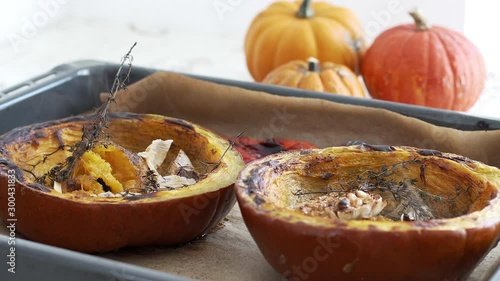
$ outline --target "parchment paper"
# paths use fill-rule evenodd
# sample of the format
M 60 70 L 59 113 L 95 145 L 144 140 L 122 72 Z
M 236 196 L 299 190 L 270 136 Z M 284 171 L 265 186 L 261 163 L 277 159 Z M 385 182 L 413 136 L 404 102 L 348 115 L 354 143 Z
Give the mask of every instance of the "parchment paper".
M 185 119 L 203 126 L 227 136 L 234 136 L 241 132 L 248 136 L 261 139 L 275 137 L 281 137 L 309 141 L 321 147 L 345 144 L 349 140 L 358 140 L 373 144 L 406 145 L 432 149 L 460 154 L 500 168 L 500 131 L 465 132 L 450 128 L 438 127 L 422 121 L 385 110 L 342 104 L 316 99 L 284 97 L 206 82 L 167 72 L 158 72 L 131 86 L 125 91 L 118 94 L 113 110 L 160 114 Z M 114 259 L 202 280 L 280 280 L 280 276 L 266 263 L 244 225 L 238 206 L 234 207 L 224 223 L 224 227 L 215 231 L 204 239 L 176 249 L 166 249 L 150 248 L 147 254 L 136 253 L 141 249 L 123 250 L 103 256 Z M 497 262 L 500 258 L 500 246 L 496 246 L 467 280 L 482 280 L 482 276 L 493 267 L 498 267 Z
M 339 145 L 351 140 L 358 140 L 374 144 L 407 145 L 456 153 L 500 167 L 500 132 L 466 132 L 435 126 L 416 119 L 407 117 L 381 109 L 339 104 L 317 99 L 283 97 L 206 82 L 171 73 L 158 72 L 129 87 L 126 91 L 118 94 L 113 110 L 143 113 L 155 113 L 185 119 L 206 127 L 226 136 L 232 136 L 242 132 L 247 136 L 259 138 L 283 137 L 311 142 L 321 147 Z M 100 255 L 104 257 L 200 280 L 257 280 L 268 281 L 281 280 L 280 276 L 267 264 L 247 230 L 242 218 L 237 204 L 223 223 L 204 238 L 179 247 L 145 247 L 125 249 Z M 500 247 L 496 246 L 467 280 L 482 280 L 484 274 L 493 268 L 500 257 Z M 5 234 L 3 225 L 1 233 Z
M 125 91 L 118 94 L 113 110 L 143 113 L 155 113 L 185 119 L 203 126 L 227 136 L 236 135 L 243 131 L 246 136 L 260 138 L 281 137 L 309 141 L 321 147 L 339 145 L 351 140 L 358 140 L 373 144 L 406 145 L 455 153 L 496 166 L 500 168 L 500 131 L 467 132 L 432 125 L 414 118 L 407 117 L 387 110 L 335 103 L 326 100 L 277 96 L 198 80 L 172 73 L 158 72 L 132 85 Z

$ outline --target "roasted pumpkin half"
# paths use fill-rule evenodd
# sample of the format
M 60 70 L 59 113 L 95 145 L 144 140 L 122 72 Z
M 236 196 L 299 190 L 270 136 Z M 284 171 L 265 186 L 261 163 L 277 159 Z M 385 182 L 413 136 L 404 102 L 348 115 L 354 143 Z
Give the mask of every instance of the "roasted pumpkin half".
M 242 170 L 236 183 L 236 194 L 244 220 L 251 234 L 267 261 L 288 280 L 463 280 L 500 239 L 500 171 L 496 168 L 457 155 L 407 147 L 377 146 L 357 143 L 349 146 L 288 152 L 273 155 L 251 162 Z
M 106 142 L 86 152 L 77 163 L 70 178 L 63 183 L 51 182 L 47 176 L 54 167 L 65 161 L 72 153 L 70 147 L 81 140 L 83 126 L 91 121 L 91 116 L 80 116 L 18 128 L 3 135 L 0 139 L 0 215 L 4 222 L 15 217 L 17 231 L 31 240 L 84 252 L 104 252 L 127 246 L 154 245 L 170 245 L 184 243 L 205 234 L 227 214 L 235 202 L 233 186 L 238 173 L 244 165 L 238 152 L 229 148 L 230 144 L 224 139 L 204 128 L 182 120 L 155 115 L 142 115 L 126 113 L 117 113 L 110 116 Z M 189 159 L 193 169 L 203 176 L 189 184 L 168 188 L 147 189 L 153 173 L 148 167 L 149 159 L 140 153 L 149 154 L 150 144 L 167 139 L 171 148 L 164 152 L 166 160 L 155 167 L 154 172 L 164 172 L 172 168 L 176 155 Z M 11 197 L 15 197 L 15 209 L 8 209 Z M 187 179 L 176 175 L 180 179 Z

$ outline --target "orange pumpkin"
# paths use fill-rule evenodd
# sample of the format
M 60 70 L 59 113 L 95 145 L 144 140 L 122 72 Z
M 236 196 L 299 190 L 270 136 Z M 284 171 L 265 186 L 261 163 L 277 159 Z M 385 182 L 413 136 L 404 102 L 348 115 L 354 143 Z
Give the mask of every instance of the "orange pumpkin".
M 364 36 L 360 22 L 355 14 L 349 9 L 321 2 L 313 3 L 309 0 L 301 2 L 277 2 L 272 4 L 254 19 L 247 33 L 245 41 L 245 49 L 247 66 L 251 74 L 256 81 L 262 81 L 267 74 L 275 68 L 292 60 L 305 60 L 309 57 L 315 57 L 322 61 L 329 61 L 342 64 L 347 66 L 357 73 L 360 59 L 366 47 Z
M 308 90 L 326 92 L 347 96 L 366 97 L 364 90 L 357 76 L 346 66 L 329 62 L 319 63 L 317 59 L 311 58 L 307 61 L 295 60 L 281 66 L 269 73 L 263 81 L 264 83 L 297 88 Z
M 415 20 L 414 24 L 399 25 L 384 32 L 378 36 L 366 53 L 362 65 L 362 74 L 366 85 L 372 97 L 385 100 L 452 110 L 465 111 L 474 105 L 484 88 L 486 77 L 485 63 L 478 49 L 463 35 L 457 32 L 441 26 L 429 26 L 421 15 L 417 11 L 409 13 Z

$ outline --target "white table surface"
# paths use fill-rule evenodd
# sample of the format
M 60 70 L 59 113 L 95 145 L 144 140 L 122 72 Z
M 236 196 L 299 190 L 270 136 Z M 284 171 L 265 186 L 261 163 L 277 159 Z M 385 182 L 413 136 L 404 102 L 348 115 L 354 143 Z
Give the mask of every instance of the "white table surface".
M 73 18 L 66 18 L 44 27 L 39 30 L 30 38 L 16 41 L 14 45 L 9 41 L 0 42 L 1 51 L 0 56 L 0 90 L 8 87 L 49 70 L 57 65 L 77 60 L 88 59 L 101 60 L 111 62 L 118 62 L 134 42 L 139 42 L 133 53 L 135 65 L 209 76 L 248 81 L 253 81 L 246 67 L 243 49 L 244 34 L 237 35 L 210 33 L 183 32 L 162 28 L 145 28 L 133 23 L 127 24 L 120 24 L 104 19 L 96 20 Z M 500 118 L 500 77 L 494 77 L 491 73 L 485 90 L 479 101 L 468 113 L 496 118 Z

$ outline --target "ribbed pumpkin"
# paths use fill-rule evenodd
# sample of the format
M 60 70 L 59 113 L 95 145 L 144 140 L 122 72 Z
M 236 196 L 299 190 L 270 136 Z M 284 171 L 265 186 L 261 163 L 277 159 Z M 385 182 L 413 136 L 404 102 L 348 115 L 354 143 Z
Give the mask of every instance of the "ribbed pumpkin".
M 479 97 L 485 85 L 486 75 L 485 63 L 477 47 L 460 33 L 441 26 L 429 26 L 417 10 L 409 13 L 415 20 L 414 24 L 399 25 L 384 32 L 378 36 L 366 53 L 362 65 L 362 74 L 366 85 L 372 97 L 385 100 L 452 110 L 465 111 L 472 107 Z
M 308 90 L 324 92 L 348 96 L 365 97 L 364 89 L 357 76 L 347 67 L 343 65 L 330 62 L 324 62 L 320 64 L 317 59 L 311 58 L 307 61 L 295 60 L 281 66 L 270 72 L 262 82 L 264 83 L 297 88 Z
M 254 19 L 246 35 L 245 44 L 246 62 L 250 73 L 256 81 L 262 81 L 267 74 L 275 68 L 292 60 L 305 60 L 309 57 L 315 57 L 322 61 L 329 61 L 342 64 L 347 66 L 357 73 L 360 59 L 366 48 L 364 36 L 360 22 L 355 14 L 350 9 L 334 6 L 328 3 L 318 2 L 313 3 L 309 0 L 301 2 L 277 2 L 272 4 Z

